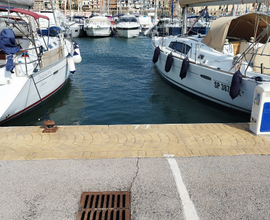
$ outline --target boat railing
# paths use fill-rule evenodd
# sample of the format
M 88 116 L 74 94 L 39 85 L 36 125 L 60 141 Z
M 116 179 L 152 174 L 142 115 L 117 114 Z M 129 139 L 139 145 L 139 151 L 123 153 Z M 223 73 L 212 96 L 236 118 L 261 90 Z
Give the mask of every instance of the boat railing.
M 32 74 L 33 73 L 29 73 L 30 66 L 28 65 L 32 64 L 34 69 L 33 72 L 39 71 L 38 70 L 38 65 L 40 70 L 41 68 L 42 70 L 41 60 L 42 62 L 42 56 L 44 52 L 44 50 L 42 46 L 38 46 L 34 47 L 28 48 L 23 48 L 19 50 L 15 59 L 16 59 L 17 62 L 13 63 L 17 66 L 19 65 L 22 67 L 23 64 L 25 71 L 23 75 L 16 75 L 18 76 L 22 76 L 26 75 L 27 76 Z M 34 53 L 29 53 L 29 51 L 33 51 L 34 49 Z M 24 58 L 23 60 L 20 58 Z M 28 57 L 32 56 L 31 57 L 31 58 Z

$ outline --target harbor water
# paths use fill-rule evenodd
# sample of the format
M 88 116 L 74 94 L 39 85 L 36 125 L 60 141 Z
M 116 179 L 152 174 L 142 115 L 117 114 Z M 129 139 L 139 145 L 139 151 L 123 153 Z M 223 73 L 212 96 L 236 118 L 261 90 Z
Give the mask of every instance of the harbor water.
M 151 44 L 151 39 L 140 35 L 138 38 L 126 39 L 113 37 L 103 38 L 76 38 L 75 40 L 79 45 L 82 58 L 82 62 L 76 65 L 76 73 L 70 77 L 70 79 L 60 92 L 44 104 L 45 108 L 49 115 L 50 119 L 54 120 L 57 125 L 98 125 L 133 124 L 160 124 L 189 123 L 216 123 L 249 122 L 249 114 L 231 110 L 227 108 L 210 102 L 190 94 L 174 87 L 165 82 L 161 77 L 152 62 L 153 50 Z M 42 106 L 41 106 L 27 114 L 5 124 L 3 126 L 30 126 L 43 125 L 45 112 Z

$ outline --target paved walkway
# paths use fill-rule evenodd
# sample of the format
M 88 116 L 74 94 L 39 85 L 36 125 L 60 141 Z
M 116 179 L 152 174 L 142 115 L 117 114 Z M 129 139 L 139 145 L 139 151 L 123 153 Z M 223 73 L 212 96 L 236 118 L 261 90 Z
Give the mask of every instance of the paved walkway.
M 0 160 L 29 160 L 52 159 L 79 159 L 137 157 L 163 157 L 171 154 L 177 157 L 206 156 L 217 156 L 247 154 L 270 154 L 270 136 L 258 136 L 254 135 L 248 130 L 249 124 L 185 124 L 163 125 L 122 125 L 100 126 L 59 126 L 57 132 L 52 134 L 42 133 L 43 127 L 0 127 Z

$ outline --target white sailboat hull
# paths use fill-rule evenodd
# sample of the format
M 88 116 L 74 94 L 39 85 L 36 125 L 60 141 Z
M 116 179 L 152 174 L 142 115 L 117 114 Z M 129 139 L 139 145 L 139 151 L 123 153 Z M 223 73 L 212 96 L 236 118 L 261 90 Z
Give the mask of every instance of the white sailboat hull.
M 8 85 L 0 86 L 0 101 L 2 104 L 0 108 L 0 123 L 3 123 L 9 120 L 19 116 L 35 107 L 41 103 L 39 96 L 40 95 L 43 101 L 49 98 L 57 92 L 65 83 L 69 77 L 70 74 L 67 63 L 66 58 L 65 58 L 50 66 L 35 73 L 31 76 L 11 79 L 11 83 Z
M 58 28 L 52 27 L 47 32 L 51 32 L 50 36 L 45 35 L 41 36 L 36 34 L 35 26 L 32 26 L 34 20 L 29 20 L 29 29 L 23 29 L 21 26 L 21 21 L 12 20 L 13 27 L 7 26 L 2 26 L 0 41 L 1 42 L 0 71 L 0 124 L 4 123 L 21 115 L 32 109 L 56 93 L 66 82 L 71 72 L 75 73 L 75 66 L 73 57 L 75 45 L 77 50 L 79 50 L 75 43 L 69 40 L 64 38 L 64 34 Z M 18 12 L 23 16 L 28 15 L 36 20 L 41 19 L 49 20 L 49 17 L 26 10 L 13 8 L 9 8 L 8 10 Z M 1 7 L 1 10 L 7 10 L 5 7 Z M 23 30 L 27 33 L 21 34 Z M 28 34 L 27 30 L 31 30 Z M 9 37 L 2 37 L 4 35 Z M 8 20 L 5 22 L 8 24 Z M 79 51 L 77 56 L 79 56 Z
M 215 70 L 204 67 L 197 67 L 199 66 L 191 63 L 189 69 L 187 72 L 187 77 L 183 80 L 179 77 L 182 61 L 174 59 L 174 63 L 169 73 L 164 72 L 167 55 L 161 52 L 160 58 L 156 65 L 162 77 L 171 83 L 178 87 L 196 95 L 211 101 L 225 106 L 231 108 L 241 111 L 245 112 L 250 113 L 252 106 L 252 101 L 254 93 L 254 90 L 257 84 L 254 82 L 250 82 L 244 79 L 243 85 L 249 88 L 245 88 L 245 93 L 233 100 L 230 98 L 229 93 L 230 85 L 232 77 L 221 73 L 216 78 L 217 71 Z M 220 85 L 217 89 L 215 83 L 219 83 Z
M 230 73 L 221 69 L 217 69 L 216 67 L 205 65 L 201 63 L 190 60 L 189 66 L 187 72 L 186 78 L 181 79 L 179 75 L 181 70 L 183 59 L 187 56 L 179 56 L 179 54 L 169 51 L 162 47 L 159 55 L 158 60 L 155 64 L 161 76 L 169 82 L 178 87 L 200 97 L 230 108 L 244 112 L 250 113 L 252 109 L 254 92 L 255 87 L 259 84 L 251 77 L 243 77 L 240 92 L 238 96 L 234 99 L 231 98 L 229 94 L 231 85 L 232 78 L 234 70 Z M 166 60 L 169 53 L 172 53 L 173 57 L 173 63 L 169 72 L 166 72 L 165 69 Z M 270 76 L 265 75 L 262 77 L 266 80 L 270 80 Z M 229 61 L 227 64 L 228 68 L 230 68 L 232 61 Z M 244 68 L 243 66 L 242 71 L 243 73 Z

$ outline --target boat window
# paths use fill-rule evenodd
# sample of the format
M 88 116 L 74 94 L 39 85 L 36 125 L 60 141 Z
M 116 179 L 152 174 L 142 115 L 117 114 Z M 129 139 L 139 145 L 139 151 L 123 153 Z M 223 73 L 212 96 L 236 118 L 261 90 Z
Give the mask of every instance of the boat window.
M 120 18 L 119 22 L 128 22 L 128 19 L 126 18 Z
M 127 17 L 123 18 L 120 18 L 119 22 L 137 22 L 137 19 L 134 17 Z
M 171 48 L 179 52 L 186 54 L 188 53 L 191 47 L 188 45 L 181 42 L 171 42 L 169 46 Z
M 129 22 L 137 22 L 137 19 L 135 18 L 129 18 Z

